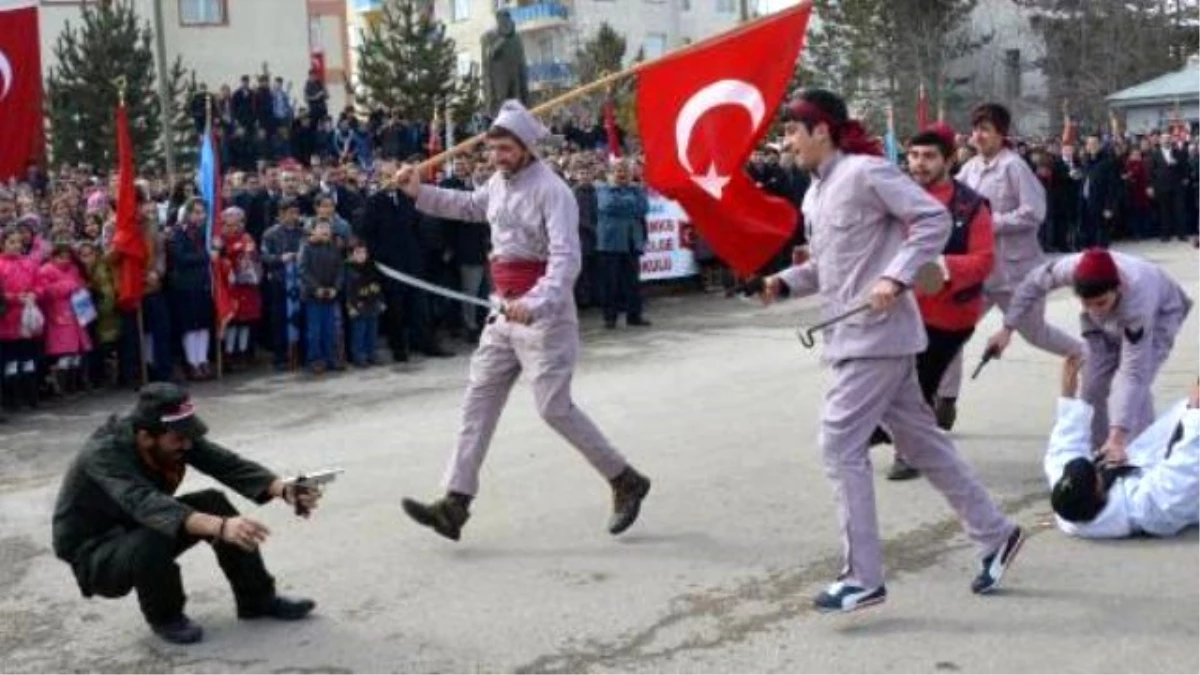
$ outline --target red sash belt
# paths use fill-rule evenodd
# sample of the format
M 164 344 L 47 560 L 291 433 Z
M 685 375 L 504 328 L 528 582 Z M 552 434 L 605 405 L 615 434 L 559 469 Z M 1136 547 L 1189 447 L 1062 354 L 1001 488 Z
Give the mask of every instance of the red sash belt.
M 532 289 L 547 270 L 547 263 L 543 261 L 512 261 L 492 260 L 490 264 L 492 283 L 498 295 L 506 299 L 513 299 L 521 297 Z

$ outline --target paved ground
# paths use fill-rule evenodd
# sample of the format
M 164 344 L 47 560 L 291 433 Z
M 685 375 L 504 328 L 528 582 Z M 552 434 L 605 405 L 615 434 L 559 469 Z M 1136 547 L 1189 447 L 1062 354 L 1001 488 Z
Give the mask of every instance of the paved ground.
M 871 612 L 833 619 L 812 614 L 808 601 L 836 572 L 839 548 L 831 497 L 814 442 L 823 376 L 815 355 L 800 348 L 791 329 L 813 312 L 801 302 L 768 310 L 714 296 L 656 300 L 650 332 L 605 334 L 589 319 L 586 354 L 577 382 L 577 399 L 656 483 L 639 524 L 617 541 L 603 532 L 609 506 L 607 487 L 536 418 L 527 387 L 520 385 L 501 426 L 464 542 L 452 545 L 404 520 L 397 505 L 402 494 L 433 496 L 455 431 L 466 359 L 430 362 L 315 381 L 266 376 L 201 387 L 197 393 L 216 438 L 283 472 L 337 465 L 347 469 L 315 520 L 302 523 L 277 505 L 253 511 L 275 530 L 265 555 L 285 590 L 310 594 L 321 603 L 315 619 L 298 625 L 239 623 L 211 552 L 201 547 L 182 558 L 191 615 L 207 627 L 207 642 L 191 648 L 170 647 L 148 636 L 133 602 L 80 599 L 68 571 L 49 551 L 49 517 L 60 473 L 86 433 L 127 397 L 49 410 L 0 434 L 0 671 L 350 672 L 355 671 L 777 671 L 1196 672 L 1199 600 L 1196 531 L 1177 540 L 1092 543 L 1069 540 L 1050 527 L 1040 461 L 1058 387 L 1058 364 L 1020 344 L 966 391 L 956 437 L 995 495 L 1033 534 L 1003 593 L 980 599 L 967 590 L 977 563 L 949 509 L 925 483 L 877 483 L 890 580 L 890 602 Z M 1197 321 L 1193 314 L 1156 388 L 1160 404 L 1181 397 L 1197 371 Z M 1196 289 L 1198 264 L 1190 247 L 1138 248 Z M 1064 291 L 1049 306 L 1053 321 L 1072 328 L 1076 304 Z M 967 348 L 973 362 L 983 347 L 979 338 Z M 184 489 L 203 486 L 204 478 L 190 475 Z

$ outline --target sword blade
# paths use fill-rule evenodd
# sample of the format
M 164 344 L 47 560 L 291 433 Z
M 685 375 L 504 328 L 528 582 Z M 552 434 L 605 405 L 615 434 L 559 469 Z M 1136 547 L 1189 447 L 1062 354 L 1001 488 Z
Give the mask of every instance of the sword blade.
M 502 310 L 502 304 L 482 299 L 430 283 L 418 278 L 396 270 L 376 260 L 375 265 L 380 272 L 396 281 L 445 298 L 495 311 Z

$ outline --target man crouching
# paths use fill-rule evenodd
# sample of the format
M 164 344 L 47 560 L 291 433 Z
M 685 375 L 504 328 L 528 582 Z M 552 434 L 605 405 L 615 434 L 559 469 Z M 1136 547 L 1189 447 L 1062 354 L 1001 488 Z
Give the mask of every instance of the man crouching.
M 143 388 L 132 414 L 112 417 L 92 435 L 67 472 L 58 495 L 53 520 L 53 544 L 56 555 L 71 566 L 83 596 L 121 597 L 136 588 L 140 608 L 151 629 L 166 641 L 183 645 L 200 641 L 204 631 L 183 613 L 185 599 L 180 570 L 174 559 L 201 540 L 209 541 L 233 590 L 239 618 L 302 619 L 316 607 L 313 600 L 280 597 L 257 549 L 270 533 L 263 524 L 239 514 L 222 492 L 214 489 L 174 496 L 189 464 L 259 504 L 278 497 L 307 515 L 315 507 L 320 496 L 319 490 L 288 485 L 263 466 L 243 458 L 205 438 L 207 430 L 184 391 L 173 384 L 155 383 Z

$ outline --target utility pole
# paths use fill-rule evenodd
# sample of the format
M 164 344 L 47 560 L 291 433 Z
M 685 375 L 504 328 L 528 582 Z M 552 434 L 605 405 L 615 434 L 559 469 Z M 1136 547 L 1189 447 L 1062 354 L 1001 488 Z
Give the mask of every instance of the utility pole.
M 739 0 L 739 6 L 740 22 L 744 23 L 750 20 L 749 0 Z
M 173 183 L 176 172 L 176 159 L 173 134 L 174 115 L 173 102 L 167 85 L 168 67 L 165 39 L 162 0 L 154 0 L 154 25 L 157 68 L 157 84 L 160 106 L 161 129 L 166 165 L 166 170 L 170 183 Z

